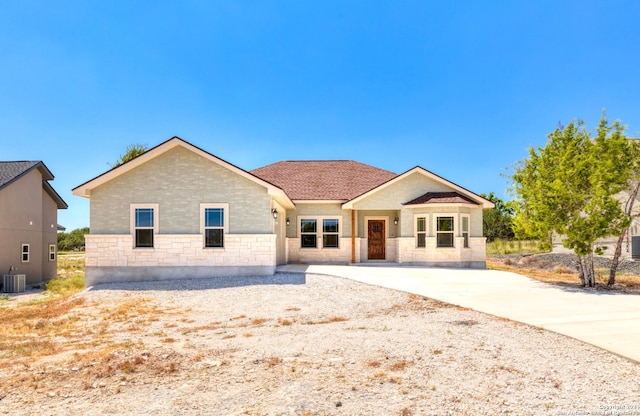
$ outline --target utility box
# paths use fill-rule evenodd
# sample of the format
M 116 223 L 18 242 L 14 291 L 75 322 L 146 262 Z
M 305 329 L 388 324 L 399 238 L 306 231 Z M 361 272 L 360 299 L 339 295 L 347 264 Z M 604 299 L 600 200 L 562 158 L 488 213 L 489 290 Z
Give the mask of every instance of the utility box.
M 17 274 L 13 275 L 3 275 L 3 291 L 6 293 L 13 293 L 24 292 L 25 290 L 26 274 Z
M 640 260 L 640 236 L 632 236 L 632 259 L 635 260 Z

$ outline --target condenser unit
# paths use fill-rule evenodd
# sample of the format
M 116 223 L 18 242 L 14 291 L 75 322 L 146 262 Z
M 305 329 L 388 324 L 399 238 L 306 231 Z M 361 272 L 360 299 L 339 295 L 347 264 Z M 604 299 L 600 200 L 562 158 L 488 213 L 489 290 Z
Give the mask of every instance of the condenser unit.
M 16 274 L 12 275 L 3 275 L 3 291 L 6 293 L 11 293 L 24 292 L 25 288 L 26 274 Z

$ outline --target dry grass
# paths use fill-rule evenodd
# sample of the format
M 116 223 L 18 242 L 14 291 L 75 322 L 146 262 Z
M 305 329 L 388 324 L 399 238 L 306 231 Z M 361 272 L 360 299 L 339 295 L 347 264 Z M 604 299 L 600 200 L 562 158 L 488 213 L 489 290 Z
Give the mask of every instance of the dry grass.
M 395 362 L 388 366 L 389 371 L 396 371 L 394 372 L 403 371 L 409 366 L 412 366 L 414 363 L 410 361 L 402 360 Z
M 57 277 L 46 283 L 46 287 L 47 291 L 53 294 L 65 296 L 76 293 L 84 289 L 85 263 L 84 255 L 58 255 L 57 262 Z
M 540 253 L 539 244 L 538 240 L 509 240 L 498 239 L 487 243 L 486 247 L 487 255 L 502 254 L 531 254 Z
M 580 280 L 577 272 L 563 266 L 550 267 L 553 265 L 543 262 L 535 262 L 526 256 L 522 261 L 522 265 L 518 265 L 509 259 L 502 261 L 487 258 L 487 266 L 489 269 L 506 271 L 521 274 L 539 281 L 551 284 L 555 284 L 565 286 L 580 286 Z M 616 285 L 621 290 L 625 292 L 636 293 L 640 293 L 640 276 L 621 274 L 617 274 L 616 279 Z M 606 285 L 608 280 L 608 270 L 600 269 L 596 271 L 596 283 L 599 288 L 606 289 Z
M 310 325 L 336 323 L 348 321 L 348 318 L 347 318 L 343 316 L 334 316 L 323 320 L 315 321 L 310 320 L 305 322 L 305 324 Z
M 2 360 L 23 357 L 36 357 L 54 354 L 63 349 L 64 345 L 54 339 L 60 336 L 68 336 L 77 330 L 77 317 L 69 312 L 84 303 L 84 299 L 56 298 L 40 304 L 23 306 L 7 309 L 3 311 L 0 339 L 0 367 L 2 364 Z

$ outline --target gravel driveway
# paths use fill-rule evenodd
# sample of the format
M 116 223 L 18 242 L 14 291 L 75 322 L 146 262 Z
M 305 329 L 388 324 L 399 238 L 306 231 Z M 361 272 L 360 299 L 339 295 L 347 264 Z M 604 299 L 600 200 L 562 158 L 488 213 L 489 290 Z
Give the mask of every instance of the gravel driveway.
M 223 279 L 100 285 L 75 296 L 78 305 L 71 310 L 73 328 L 57 341 L 75 346 L 52 356 L 0 364 L 0 413 L 14 415 L 92 415 L 115 414 L 146 415 L 485 415 L 508 414 L 521 415 L 597 413 L 613 409 L 640 412 L 640 365 L 558 334 L 413 295 L 330 276 L 279 275 L 231 282 Z

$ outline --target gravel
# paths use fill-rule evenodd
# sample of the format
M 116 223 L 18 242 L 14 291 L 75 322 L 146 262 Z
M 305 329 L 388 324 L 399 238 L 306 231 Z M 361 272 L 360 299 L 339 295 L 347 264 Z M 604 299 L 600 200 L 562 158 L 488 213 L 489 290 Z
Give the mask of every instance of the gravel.
M 277 275 L 272 277 L 191 280 L 99 285 L 76 296 L 85 302 L 71 311 L 79 332 L 60 341 L 85 343 L 53 357 L 13 363 L 0 362 L 0 413 L 15 415 L 92 415 L 115 414 L 146 415 L 477 415 L 603 414 L 615 409 L 640 413 L 640 365 L 576 340 L 536 328 L 413 295 L 328 276 Z M 97 351 L 109 344 L 108 354 L 97 355 Z M 92 350 L 85 345 L 96 343 Z

